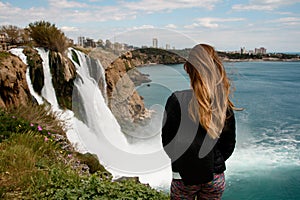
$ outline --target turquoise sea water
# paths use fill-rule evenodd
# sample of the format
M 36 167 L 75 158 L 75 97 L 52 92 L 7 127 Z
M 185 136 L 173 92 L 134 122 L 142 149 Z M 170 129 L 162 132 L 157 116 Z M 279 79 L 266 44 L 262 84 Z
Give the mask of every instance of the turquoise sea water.
M 232 81 L 235 89 L 234 94 L 232 99 L 237 107 L 243 107 L 245 111 L 235 112 L 237 125 L 237 143 L 235 151 L 227 162 L 226 179 L 227 187 L 222 199 L 227 200 L 282 200 L 280 199 L 293 200 L 300 199 L 300 106 L 299 102 L 300 96 L 300 62 L 239 62 L 235 63 L 225 63 L 226 70 L 228 75 Z M 152 82 L 138 87 L 138 91 L 144 98 L 147 107 L 150 108 L 156 105 L 164 106 L 167 98 L 173 91 L 189 88 L 189 81 L 181 65 L 166 66 L 162 65 L 139 67 L 140 71 L 150 75 Z

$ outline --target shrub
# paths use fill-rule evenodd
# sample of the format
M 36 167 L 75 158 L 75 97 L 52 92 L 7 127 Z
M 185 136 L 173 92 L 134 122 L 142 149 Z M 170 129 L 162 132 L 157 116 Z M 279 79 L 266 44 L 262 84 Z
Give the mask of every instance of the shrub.
M 29 28 L 28 28 L 30 35 L 30 36 L 38 46 L 46 48 L 50 48 L 49 49 L 57 52 L 64 53 L 68 47 L 68 44 L 67 39 L 62 31 L 59 30 L 55 25 L 50 23 L 51 22 L 40 21 L 36 21 L 38 22 L 31 23 L 29 24 Z
M 53 130 L 58 129 L 57 133 L 62 128 L 47 107 L 43 106 L 29 105 L 31 106 L 11 109 L 7 111 L 0 110 L 0 138 L 4 139 L 0 143 L 0 199 L 86 199 L 146 199 L 161 200 L 168 199 L 167 195 L 137 181 L 133 179 L 117 181 L 113 181 L 111 174 L 104 169 L 97 161 L 94 155 L 90 154 L 82 155 L 64 150 L 58 138 L 58 134 L 50 134 L 46 128 Z M 80 168 L 75 168 L 79 161 L 92 167 L 93 174 L 82 173 Z M 8 133 L 4 137 L 3 133 Z M 38 124 L 33 124 L 32 121 Z
M 36 184 L 46 185 L 43 182 L 47 181 L 47 176 L 49 168 L 54 165 L 58 165 L 56 152 L 59 146 L 54 142 L 49 141 L 45 141 L 45 136 L 36 133 L 36 131 L 27 131 L 21 134 L 11 134 L 10 138 L 0 144 L 0 184 L 2 188 L 2 191 L 0 191 L 0 196 L 4 197 L 7 199 L 19 199 L 18 197 L 26 190 L 32 185 L 38 185 Z

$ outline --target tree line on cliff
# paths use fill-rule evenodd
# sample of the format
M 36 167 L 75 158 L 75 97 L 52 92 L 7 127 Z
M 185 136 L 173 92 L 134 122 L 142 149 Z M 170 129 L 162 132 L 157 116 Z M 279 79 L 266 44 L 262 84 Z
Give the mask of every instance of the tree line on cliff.
M 8 45 L 15 46 L 20 46 L 24 45 L 29 46 L 37 46 L 47 48 L 53 51 L 63 53 L 69 46 L 68 40 L 64 33 L 55 26 L 56 25 L 49 22 L 43 21 L 35 21 L 37 22 L 30 23 L 27 27 L 23 29 L 13 25 L 5 25 L 0 27 L 0 33 L 5 34 L 6 40 L 8 43 Z

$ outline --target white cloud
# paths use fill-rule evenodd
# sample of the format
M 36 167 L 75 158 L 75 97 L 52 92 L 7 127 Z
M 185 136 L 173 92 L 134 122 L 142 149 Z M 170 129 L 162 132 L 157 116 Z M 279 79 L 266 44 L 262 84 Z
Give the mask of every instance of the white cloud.
M 131 28 L 129 28 L 129 30 L 132 29 L 133 30 L 146 29 L 151 29 L 156 28 L 152 25 L 144 25 L 140 26 L 137 26 L 139 27 L 135 26 Z
M 61 30 L 64 32 L 77 32 L 79 29 L 76 27 L 63 26 L 62 28 L 61 26 Z
M 218 2 L 220 2 L 220 0 L 200 0 L 202 1 L 196 0 L 175 0 L 171 1 L 165 0 L 140 0 L 142 1 L 132 2 L 128 2 L 122 1 L 121 6 L 126 8 L 130 10 L 140 11 L 144 11 L 149 13 L 163 11 L 169 11 L 177 9 L 188 8 L 196 8 L 194 7 L 209 9 L 209 10 L 213 9 Z
M 278 20 L 274 20 L 275 24 L 277 22 L 284 24 L 283 25 L 293 26 L 300 25 L 300 18 L 292 17 L 287 17 L 283 18 L 279 18 Z
M 176 29 L 178 27 L 174 24 L 169 24 L 164 27 L 171 29 Z
M 292 5 L 300 2 L 299 0 L 250 0 L 248 4 L 236 4 L 232 6 L 232 9 L 237 11 L 252 10 L 258 10 L 262 11 L 263 10 L 267 11 L 271 11 L 281 7 L 283 6 Z
M 48 0 L 49 4 L 51 7 L 55 7 L 60 9 L 67 8 L 79 8 L 88 7 L 88 5 L 84 3 L 80 3 L 75 1 L 61 0 Z
M 42 20 L 49 21 L 53 23 L 58 23 L 62 24 L 66 22 L 75 22 L 79 24 L 84 23 L 91 22 L 95 23 L 99 22 L 103 22 L 111 20 L 115 21 L 122 20 L 130 20 L 136 18 L 136 11 L 126 11 L 122 10 L 123 8 L 116 6 L 100 6 L 90 5 L 83 3 L 79 3 L 74 1 L 60 0 L 49 0 L 49 7 L 34 7 L 26 9 L 22 9 L 18 7 L 13 6 L 9 3 L 2 3 L 0 0 L 0 24 L 12 24 L 20 26 L 26 26 L 30 23 L 36 21 Z
M 206 17 L 208 18 L 199 18 L 195 19 L 195 23 L 194 23 L 190 25 L 185 26 L 185 28 L 189 28 L 190 29 L 198 27 L 213 28 L 217 28 L 219 27 L 219 23 L 224 22 L 234 22 L 246 20 L 243 18 L 212 18 Z
M 198 23 L 192 23 L 194 24 L 186 25 L 185 24 L 184 28 L 189 29 L 193 29 L 200 26 Z
M 208 18 L 203 18 L 196 20 L 199 21 L 199 25 L 200 25 L 207 28 L 217 28 L 219 25 L 217 23 L 213 23 L 217 20 L 216 19 Z

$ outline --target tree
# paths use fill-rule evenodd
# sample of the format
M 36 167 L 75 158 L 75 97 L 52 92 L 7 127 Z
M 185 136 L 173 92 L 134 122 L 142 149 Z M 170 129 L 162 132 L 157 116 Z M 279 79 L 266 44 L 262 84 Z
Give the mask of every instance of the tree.
M 112 49 L 112 45 L 113 45 L 110 40 L 107 39 L 105 43 L 105 48 L 108 49 Z
M 40 21 L 36 21 L 38 22 L 30 23 L 28 29 L 30 36 L 38 46 L 48 48 L 51 50 L 62 53 L 64 53 L 68 46 L 67 38 L 65 36 L 63 32 L 58 29 L 55 25 L 50 23 L 51 22 Z
M 104 48 L 104 41 L 101 39 L 100 38 L 97 42 L 97 46 L 100 47 Z
M 3 25 L 5 26 L 1 26 L 0 31 L 0 32 L 5 33 L 7 38 L 7 42 L 11 45 L 15 45 L 21 42 L 22 38 L 22 31 L 24 30 L 16 26 L 10 25 Z

